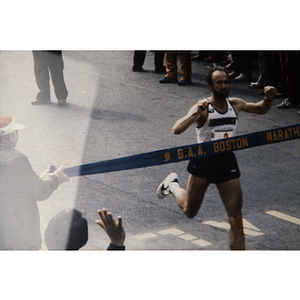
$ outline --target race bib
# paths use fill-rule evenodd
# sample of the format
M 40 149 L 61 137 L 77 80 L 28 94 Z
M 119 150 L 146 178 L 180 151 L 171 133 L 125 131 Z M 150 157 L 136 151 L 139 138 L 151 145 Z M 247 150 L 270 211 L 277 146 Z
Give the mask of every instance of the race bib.
M 232 137 L 233 135 L 233 129 L 231 128 L 222 128 L 224 129 L 220 129 L 212 130 L 211 137 L 212 140 L 216 140 Z

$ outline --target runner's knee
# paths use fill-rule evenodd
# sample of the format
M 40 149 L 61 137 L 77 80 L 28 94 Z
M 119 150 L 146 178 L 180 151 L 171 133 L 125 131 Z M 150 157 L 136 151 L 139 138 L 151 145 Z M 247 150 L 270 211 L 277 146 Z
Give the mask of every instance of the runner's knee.
M 187 210 L 187 208 L 184 212 L 184 213 L 187 217 L 191 219 L 195 217 L 197 215 L 198 211 L 197 209 L 197 211 L 193 210 Z

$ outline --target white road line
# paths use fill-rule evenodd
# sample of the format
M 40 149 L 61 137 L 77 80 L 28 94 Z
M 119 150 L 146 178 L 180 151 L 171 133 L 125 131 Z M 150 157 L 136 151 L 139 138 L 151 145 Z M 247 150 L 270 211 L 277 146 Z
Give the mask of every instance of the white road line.
M 184 231 L 179 230 L 175 228 L 172 228 L 168 229 L 156 232 L 159 234 L 164 235 L 165 235 L 169 234 L 177 236 L 185 240 L 190 241 L 195 244 L 202 247 L 207 247 L 205 246 L 211 245 L 211 243 L 202 239 L 199 239 L 195 236 L 188 234 L 184 233 Z
M 259 236 L 264 235 L 264 233 L 259 231 L 254 231 L 249 229 L 245 229 L 244 227 L 244 233 L 248 235 L 255 236 Z
M 243 218 L 243 224 L 244 228 L 252 229 L 258 231 L 260 231 L 260 229 L 259 229 L 249 222 Z
M 229 223 L 224 222 L 220 222 L 209 220 L 201 223 L 203 224 L 219 228 L 230 230 L 230 227 Z M 244 228 L 244 233 L 248 235 L 255 236 L 265 235 L 264 234 L 264 233 L 259 231 L 259 230 L 257 227 L 258 232 L 250 229 Z M 255 226 L 254 226 L 250 223 L 246 221 L 247 228 L 249 226 L 253 228 L 257 228 Z
M 219 222 L 210 220 L 208 221 L 202 222 L 202 224 L 203 224 L 219 228 L 227 229 L 230 230 L 230 225 L 228 223 L 224 222 Z
M 157 234 L 164 235 L 168 235 L 168 234 L 176 236 L 180 238 L 191 242 L 202 247 L 207 246 L 212 244 L 207 241 L 201 239 L 197 239 L 197 237 L 190 234 L 187 234 L 183 231 L 176 228 L 169 228 L 161 231 L 157 231 Z M 249 222 L 243 218 L 244 229 L 244 233 L 248 235 L 255 236 L 260 236 L 265 234 L 259 230 L 259 229 Z M 223 222 L 219 222 L 211 220 L 206 221 L 201 223 L 207 225 L 214 227 L 230 230 L 230 227 L 229 223 Z M 300 220 L 278 212 L 272 211 L 267 213 L 274 215 L 278 217 L 284 215 L 286 220 L 293 222 L 298 222 L 295 224 L 300 224 Z M 134 237 L 140 240 L 144 240 L 153 238 L 157 236 L 156 234 L 152 233 L 147 233 Z
M 158 234 L 163 235 L 169 235 L 167 234 L 173 235 L 190 242 L 202 247 L 207 247 L 205 246 L 211 245 L 211 243 L 202 239 L 197 239 L 199 238 L 190 234 L 186 234 L 185 232 L 180 230 L 176 228 L 171 228 L 165 230 L 157 231 Z M 143 240 L 150 239 L 156 237 L 157 237 L 157 235 L 153 233 L 147 233 L 141 235 L 135 236 L 136 239 Z
M 193 243 L 199 246 L 203 247 L 213 244 L 211 243 L 201 239 L 197 239 L 199 240 L 194 240 L 190 242 Z
M 170 234 L 173 235 L 179 235 L 184 233 L 184 231 L 179 230 L 175 228 L 172 228 L 168 229 L 156 232 L 162 235 Z
M 140 236 L 135 236 L 136 239 L 143 240 L 153 238 L 157 236 L 156 234 L 150 233 L 145 233 L 147 234 L 138 235 Z
M 184 235 L 179 235 L 178 237 L 183 239 L 189 241 L 196 239 L 197 239 L 197 237 L 189 234 L 182 234 Z
M 288 215 L 277 211 L 267 211 L 266 213 L 273 216 L 290 222 L 294 223 L 298 225 L 300 225 L 300 219 Z

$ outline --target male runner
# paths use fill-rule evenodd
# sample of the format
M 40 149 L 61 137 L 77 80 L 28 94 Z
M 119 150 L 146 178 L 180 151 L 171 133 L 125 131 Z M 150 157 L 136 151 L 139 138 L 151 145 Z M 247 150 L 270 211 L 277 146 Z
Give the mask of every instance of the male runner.
M 235 156 L 232 152 L 201 158 L 193 159 L 189 162 L 188 171 L 190 173 L 186 191 L 178 185 L 178 175 L 174 173 L 169 174 L 166 178 L 157 188 L 157 194 L 160 199 L 164 198 L 167 194 L 171 193 L 174 197 L 177 203 L 187 217 L 191 218 L 195 217 L 202 203 L 206 191 L 210 183 L 215 183 L 217 187 L 227 212 L 230 225 L 229 243 L 232 250 L 245 250 L 245 241 L 243 229 L 242 212 L 242 192 L 239 180 L 240 174 Z M 207 99 L 199 100 L 189 111 L 186 115 L 178 120 L 173 127 L 173 133 L 177 135 L 183 132 L 195 122 L 196 128 L 197 142 L 200 143 L 231 136 L 235 134 L 238 120 L 237 114 L 241 111 L 258 114 L 265 114 L 270 108 L 274 97 L 276 93 L 276 88 L 268 86 L 264 88 L 265 95 L 264 99 L 257 103 L 249 103 L 237 98 L 228 98 L 229 92 L 229 78 L 225 70 L 217 66 L 209 70 L 206 80 L 208 87 L 211 91 L 211 96 Z

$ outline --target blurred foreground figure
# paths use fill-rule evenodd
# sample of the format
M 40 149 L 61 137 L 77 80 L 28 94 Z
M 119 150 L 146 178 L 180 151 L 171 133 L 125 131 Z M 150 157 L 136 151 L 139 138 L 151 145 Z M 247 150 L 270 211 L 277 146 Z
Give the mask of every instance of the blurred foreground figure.
M 104 208 L 103 210 L 98 210 L 98 214 L 99 214 L 101 220 L 96 220 L 96 223 L 105 231 L 108 236 L 110 240 L 110 243 L 107 249 L 108 250 L 125 250 L 125 246 L 124 243 L 126 235 L 123 225 L 122 217 L 118 215 L 117 222 L 111 213 L 109 212 Z
M 88 221 L 83 217 L 81 212 L 75 209 L 63 211 L 55 215 L 50 221 L 45 232 L 45 240 L 48 250 L 79 250 L 84 246 L 85 246 L 88 240 Z M 103 210 L 97 210 L 100 220 L 96 220 L 96 222 L 105 232 L 110 239 L 110 243 L 107 250 L 125 250 L 125 246 L 124 243 L 126 234 L 122 224 L 122 217 L 118 216 L 117 222 L 111 213 L 104 208 Z
M 1 115 L 0 118 L 0 250 L 37 250 L 41 248 L 40 220 L 38 206 L 36 201 L 48 199 L 58 185 L 70 180 L 63 172 L 64 167 L 60 167 L 53 174 L 46 171 L 39 177 L 33 170 L 27 157 L 15 149 L 18 139 L 18 130 L 23 129 L 24 125 L 16 123 L 14 117 L 10 115 Z
M 47 246 L 48 250 L 78 250 L 86 244 L 88 240 L 88 224 L 87 220 L 83 217 L 81 212 L 75 209 L 60 212 L 51 219 L 46 229 L 45 234 L 45 242 Z

